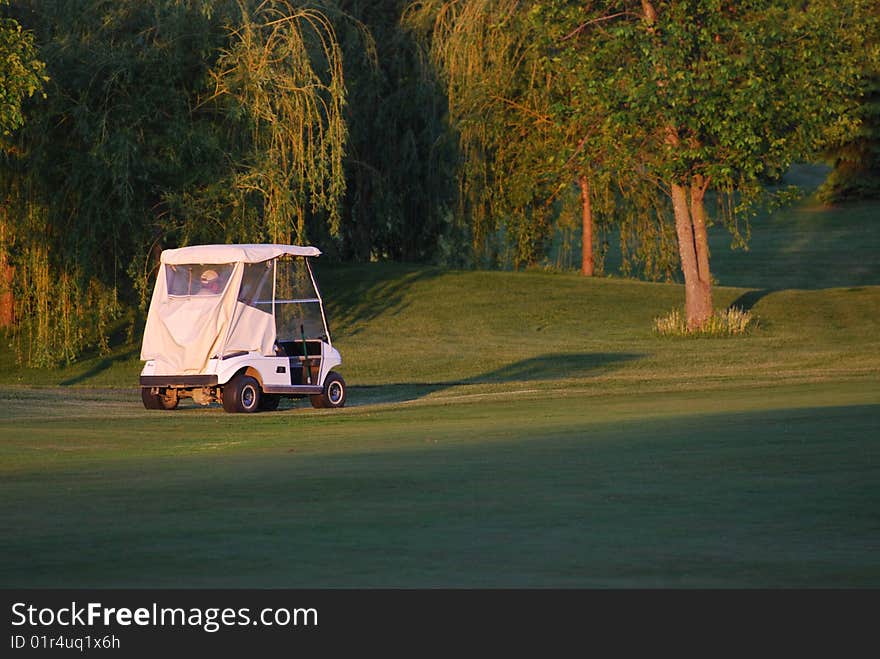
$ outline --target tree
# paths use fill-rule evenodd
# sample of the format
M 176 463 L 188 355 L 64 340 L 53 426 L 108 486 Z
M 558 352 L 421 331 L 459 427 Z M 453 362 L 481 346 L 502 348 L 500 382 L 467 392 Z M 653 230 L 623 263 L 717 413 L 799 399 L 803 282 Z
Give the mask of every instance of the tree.
M 365 2 L 361 0 L 338 0 L 337 30 L 344 57 L 348 95 L 345 115 L 350 130 L 345 157 L 346 189 L 339 240 L 330 240 L 319 233 L 318 238 L 346 260 L 384 259 L 414 261 L 440 260 L 439 245 L 447 245 L 452 228 L 450 219 L 455 200 L 455 143 L 445 125 L 447 106 L 443 90 L 431 68 L 424 66 L 424 52 L 414 35 L 399 22 L 406 0 L 387 2 Z
M 707 196 L 711 193 L 729 202 L 722 204 L 723 218 L 736 235 L 736 223 L 766 196 L 765 179 L 783 174 L 794 160 L 813 158 L 831 134 L 848 132 L 854 125 L 851 100 L 857 93 L 866 36 L 875 26 L 867 17 L 867 3 L 818 0 L 796 4 L 772 0 L 726 2 L 719 0 L 682 0 L 668 3 L 643 0 L 636 2 L 547 2 L 546 20 L 556 22 L 558 36 L 570 35 L 581 58 L 584 74 L 609 120 L 607 127 L 619 141 L 634 143 L 642 173 L 664 190 L 671 204 L 685 284 L 685 306 L 689 329 L 699 329 L 712 313 L 712 278 L 709 266 Z
M 32 32 L 25 31 L 15 19 L 7 16 L 0 16 L 0 147 L 7 158 L 14 157 L 14 145 L 11 140 L 12 133 L 24 124 L 25 119 L 22 107 L 23 101 L 42 89 L 45 81 L 45 64 L 39 59 Z M 0 327 L 9 327 L 14 321 L 14 302 L 13 287 L 14 269 L 9 262 L 8 254 L 12 237 L 7 206 L 4 202 L 0 207 Z M 8 0 L 0 0 L 0 8 L 8 4 Z
M 16 134 L 16 158 L 5 161 L 0 177 L 14 227 L 16 279 L 16 342 L 20 358 L 32 367 L 73 361 L 87 345 L 106 349 L 109 332 L 125 304 L 136 303 L 126 269 L 133 269 L 156 236 L 154 223 L 168 217 L 164 193 L 189 183 L 216 162 L 204 124 L 190 112 L 206 69 L 200 57 L 210 51 L 216 32 L 205 18 L 206 2 L 163 1 L 103 3 L 92 0 L 21 2 L 15 3 L 19 21 L 33 31 L 50 77 L 44 98 L 33 103 L 28 124 Z
M 263 0 L 252 10 L 246 0 L 238 0 L 240 17 L 229 31 L 228 40 L 210 74 L 215 89 L 209 100 L 218 100 L 230 123 L 244 134 L 233 137 L 235 144 L 247 143 L 237 155 L 232 184 L 242 197 L 255 195 L 268 239 L 274 242 L 306 242 L 306 211 L 326 213 L 331 236 L 339 233 L 341 199 L 346 187 L 342 164 L 348 128 L 342 113 L 346 100 L 341 51 L 332 22 L 325 13 L 313 8 L 296 6 L 286 0 Z
M 868 40 L 862 62 L 862 76 L 859 96 L 853 99 L 859 124 L 854 133 L 832 136 L 829 141 L 830 146 L 824 155 L 833 168 L 828 177 L 818 191 L 819 198 L 827 204 L 856 199 L 880 198 L 880 63 L 875 55 L 880 45 L 880 30 L 876 29 L 880 17 L 880 5 L 875 4 L 866 8 L 875 28 L 866 34 Z
M 560 120 L 553 110 L 563 86 L 560 73 L 542 49 L 542 37 L 529 17 L 529 8 L 536 3 L 517 0 L 431 0 L 410 4 L 403 19 L 428 40 L 432 60 L 444 82 L 448 98 L 450 123 L 460 142 L 460 216 L 468 218 L 474 253 L 484 254 L 484 263 L 495 264 L 499 259 L 495 239 L 500 229 L 511 246 L 514 266 L 534 264 L 542 254 L 550 229 L 551 202 L 564 189 L 576 182 L 581 188 L 584 245 L 583 272 L 589 275 L 593 273 L 592 240 L 593 212 L 589 187 L 589 169 L 577 155 L 587 138 L 582 126 Z
M 22 102 L 42 90 L 45 80 L 45 65 L 39 58 L 32 33 L 23 29 L 19 22 L 8 16 L 0 15 L 0 142 L 6 150 L 12 147 L 8 141 L 12 132 L 24 124 Z M 8 0 L 0 0 L 0 8 L 8 4 Z

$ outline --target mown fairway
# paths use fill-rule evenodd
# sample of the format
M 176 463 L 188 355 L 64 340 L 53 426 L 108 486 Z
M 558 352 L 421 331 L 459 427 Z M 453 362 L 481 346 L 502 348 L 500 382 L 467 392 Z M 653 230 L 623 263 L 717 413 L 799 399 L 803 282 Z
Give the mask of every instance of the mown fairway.
M 123 395 L 77 396 L 76 407 L 49 420 L 27 415 L 26 406 L 54 404 L 55 391 L 27 400 L 4 401 L 16 418 L 4 422 L 2 509 L 4 528 L 2 581 L 6 586 L 263 587 L 605 586 L 628 587 L 859 586 L 880 583 L 876 560 L 878 495 L 877 396 L 860 383 L 650 394 L 627 397 L 601 395 L 588 386 L 548 388 L 540 393 L 472 400 L 446 394 L 434 403 L 354 407 L 336 415 L 293 410 L 246 419 L 193 409 L 172 415 L 146 414 Z
M 680 286 L 544 273 L 453 272 L 385 264 L 319 270 L 350 389 L 349 408 L 317 412 L 302 402 L 285 404 L 279 412 L 245 416 L 189 404 L 174 412 L 146 412 L 138 401 L 136 348 L 122 346 L 111 358 L 94 357 L 61 372 L 19 370 L 7 351 L 0 397 L 0 582 L 3 586 L 162 587 L 689 587 L 880 586 L 876 549 L 880 544 L 880 274 L 875 205 L 834 212 L 840 221 L 822 242 L 810 237 L 830 216 L 816 209 L 793 211 L 755 229 L 752 254 L 713 253 L 722 284 L 752 287 L 716 289 L 716 307 L 736 302 L 750 306 L 761 324 L 749 336 L 729 339 L 660 339 L 651 334 L 651 319 L 682 303 Z

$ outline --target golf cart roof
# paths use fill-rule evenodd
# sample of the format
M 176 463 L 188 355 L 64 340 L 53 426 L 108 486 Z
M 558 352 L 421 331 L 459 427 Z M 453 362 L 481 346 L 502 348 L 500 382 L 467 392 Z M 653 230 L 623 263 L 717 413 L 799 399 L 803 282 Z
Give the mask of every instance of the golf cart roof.
M 308 257 L 317 257 L 322 253 L 317 248 L 309 246 L 299 246 L 280 244 L 220 244 L 216 245 L 200 245 L 164 250 L 161 255 L 161 263 L 175 265 L 205 263 L 231 263 L 235 262 L 256 263 L 266 261 L 284 255 Z

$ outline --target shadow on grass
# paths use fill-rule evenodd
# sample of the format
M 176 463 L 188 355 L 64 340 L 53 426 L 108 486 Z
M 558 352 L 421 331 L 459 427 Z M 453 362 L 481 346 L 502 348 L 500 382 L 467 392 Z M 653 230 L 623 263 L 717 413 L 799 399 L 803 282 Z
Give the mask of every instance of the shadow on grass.
M 482 374 L 463 379 L 434 382 L 397 383 L 381 385 L 357 386 L 349 404 L 360 405 L 380 403 L 402 402 L 418 399 L 454 386 L 471 385 L 491 385 L 518 382 L 536 382 L 572 378 L 588 378 L 606 372 L 615 365 L 641 358 L 644 354 L 632 353 L 553 353 L 522 360 Z
M 737 308 L 743 311 L 751 311 L 754 306 L 763 298 L 772 293 L 779 292 L 779 289 L 758 289 L 745 292 L 728 305 L 728 310 Z
M 500 385 L 518 382 L 524 383 L 595 377 L 601 373 L 606 373 L 616 365 L 642 358 L 645 354 L 633 353 L 552 353 L 518 361 L 484 373 L 461 379 L 420 382 L 395 383 L 376 385 L 349 385 L 347 408 L 387 403 L 399 403 L 417 400 L 452 387 L 474 385 Z M 307 407 L 310 402 L 306 399 L 282 399 L 280 410 Z M 185 398 L 175 413 L 190 412 L 205 408 Z M 105 360 L 101 364 L 78 378 L 83 379 L 93 376 L 100 366 L 109 367 L 103 363 L 113 360 Z
M 391 263 L 380 269 L 370 268 L 371 264 L 337 265 L 329 266 L 316 274 L 328 314 L 332 332 L 338 331 L 348 337 L 357 336 L 367 323 L 385 314 L 397 314 L 410 304 L 405 300 L 407 292 L 417 283 L 437 277 L 442 271 L 437 268 L 414 267 L 403 264 Z
M 127 361 L 139 353 L 139 348 L 133 348 L 117 354 L 103 358 L 98 361 L 92 366 L 83 372 L 61 381 L 61 386 L 71 386 L 83 383 L 111 368 L 117 363 Z

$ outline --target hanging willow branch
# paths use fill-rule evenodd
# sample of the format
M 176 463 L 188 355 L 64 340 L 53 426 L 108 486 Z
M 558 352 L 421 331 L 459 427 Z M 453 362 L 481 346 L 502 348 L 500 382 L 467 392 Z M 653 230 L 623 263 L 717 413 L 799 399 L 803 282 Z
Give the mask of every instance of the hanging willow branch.
M 242 126 L 250 144 L 241 162 L 236 162 L 233 185 L 242 197 L 251 198 L 254 194 L 262 205 L 265 234 L 274 242 L 305 242 L 305 217 L 307 212 L 326 213 L 331 235 L 339 234 L 340 204 L 346 186 L 342 165 L 347 133 L 343 112 L 346 96 L 342 65 L 342 55 L 333 25 L 328 17 L 316 9 L 295 7 L 285 0 L 264 0 L 251 13 L 245 0 L 238 1 L 242 21 L 229 34 L 231 46 L 223 51 L 211 73 L 216 88 L 212 98 L 229 101 L 229 113 Z
M 547 231 L 540 202 L 542 179 L 538 162 L 546 157 L 547 145 L 554 143 L 548 134 L 556 129 L 547 116 L 546 80 L 535 59 L 534 45 L 520 24 L 522 4 L 519 0 L 427 0 L 409 5 L 402 21 L 422 36 L 429 45 L 431 59 L 444 81 L 448 98 L 450 122 L 458 137 L 461 160 L 459 176 L 460 215 L 469 221 L 475 255 L 489 255 L 493 236 L 503 229 L 509 242 L 514 242 L 512 261 L 516 264 L 533 262 Z

